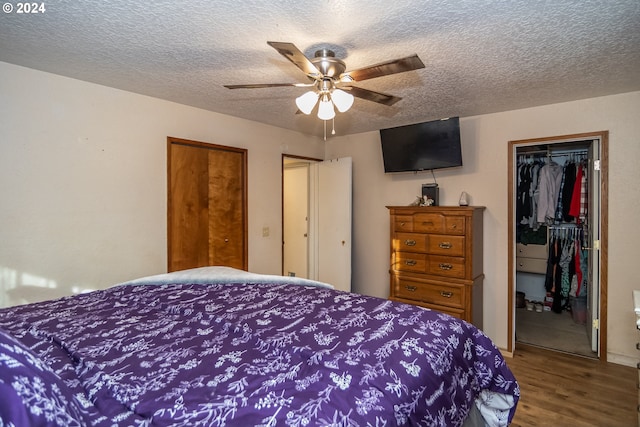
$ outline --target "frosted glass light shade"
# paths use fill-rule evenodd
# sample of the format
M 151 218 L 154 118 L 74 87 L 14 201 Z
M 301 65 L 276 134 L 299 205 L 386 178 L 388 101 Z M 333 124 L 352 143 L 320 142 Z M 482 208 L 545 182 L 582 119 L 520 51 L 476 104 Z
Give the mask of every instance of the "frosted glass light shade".
M 333 103 L 327 97 L 323 97 L 319 104 L 318 111 L 318 117 L 322 120 L 329 120 L 335 117 L 335 113 Z
M 313 109 L 318 99 L 319 95 L 316 91 L 309 91 L 296 98 L 295 102 L 300 111 L 307 115 L 309 115 Z
M 350 109 L 353 104 L 354 100 L 354 96 L 344 91 L 339 89 L 335 89 L 331 95 L 332 100 L 339 112 L 343 113 Z

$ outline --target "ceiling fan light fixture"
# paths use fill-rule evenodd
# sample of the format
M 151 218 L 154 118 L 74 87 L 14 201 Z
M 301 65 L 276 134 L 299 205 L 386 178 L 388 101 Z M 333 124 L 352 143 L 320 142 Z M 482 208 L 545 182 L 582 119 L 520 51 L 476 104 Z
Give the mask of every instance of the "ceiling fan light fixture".
M 314 91 L 309 91 L 296 98 L 296 104 L 300 111 L 307 115 L 309 115 L 313 109 L 319 97 L 318 93 Z
M 329 120 L 335 117 L 335 113 L 334 106 L 330 99 L 329 99 L 328 95 L 323 95 L 319 104 L 318 111 L 318 118 L 322 120 Z
M 332 100 L 339 112 L 344 113 L 350 109 L 354 102 L 354 96 L 340 89 L 335 89 L 330 96 Z

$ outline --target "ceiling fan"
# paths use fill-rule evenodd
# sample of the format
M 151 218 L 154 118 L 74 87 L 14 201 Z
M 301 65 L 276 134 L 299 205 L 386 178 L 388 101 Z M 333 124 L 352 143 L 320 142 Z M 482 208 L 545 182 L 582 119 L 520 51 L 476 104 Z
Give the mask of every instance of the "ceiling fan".
M 401 100 L 402 98 L 350 85 L 355 82 L 418 69 L 425 67 L 420 58 L 416 55 L 389 61 L 358 69 L 345 72 L 346 66 L 345 62 L 335 57 L 335 53 L 328 49 L 322 49 L 315 52 L 314 58 L 308 59 L 293 43 L 268 41 L 267 43 L 304 72 L 311 81 L 310 83 L 276 83 L 258 84 L 224 85 L 228 89 L 282 87 L 307 87 L 314 88 L 295 99 L 300 112 L 309 115 L 318 102 L 318 117 L 323 120 L 329 120 L 335 117 L 334 105 L 341 112 L 347 111 L 353 103 L 355 97 L 390 106 Z

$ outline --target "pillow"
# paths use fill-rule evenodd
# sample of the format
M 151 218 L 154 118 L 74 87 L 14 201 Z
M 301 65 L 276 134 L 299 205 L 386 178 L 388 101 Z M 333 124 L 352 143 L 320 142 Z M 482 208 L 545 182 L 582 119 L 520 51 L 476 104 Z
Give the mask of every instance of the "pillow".
M 282 276 L 251 273 L 246 271 L 224 266 L 209 266 L 172 272 L 145 277 L 122 283 L 119 285 L 135 285 L 172 284 L 176 283 L 191 284 L 245 283 L 282 284 L 293 284 L 318 287 L 333 288 L 330 284 L 297 277 Z

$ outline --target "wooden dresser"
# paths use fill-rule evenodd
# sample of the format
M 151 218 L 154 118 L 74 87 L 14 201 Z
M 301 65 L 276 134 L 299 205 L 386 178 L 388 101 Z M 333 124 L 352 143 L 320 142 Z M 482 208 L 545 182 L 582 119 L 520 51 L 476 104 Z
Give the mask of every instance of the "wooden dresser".
M 483 245 L 483 215 L 484 207 L 425 207 L 387 206 L 390 213 L 391 266 L 390 271 L 390 299 L 421 306 L 444 312 L 472 323 L 482 329 L 482 323 Z

